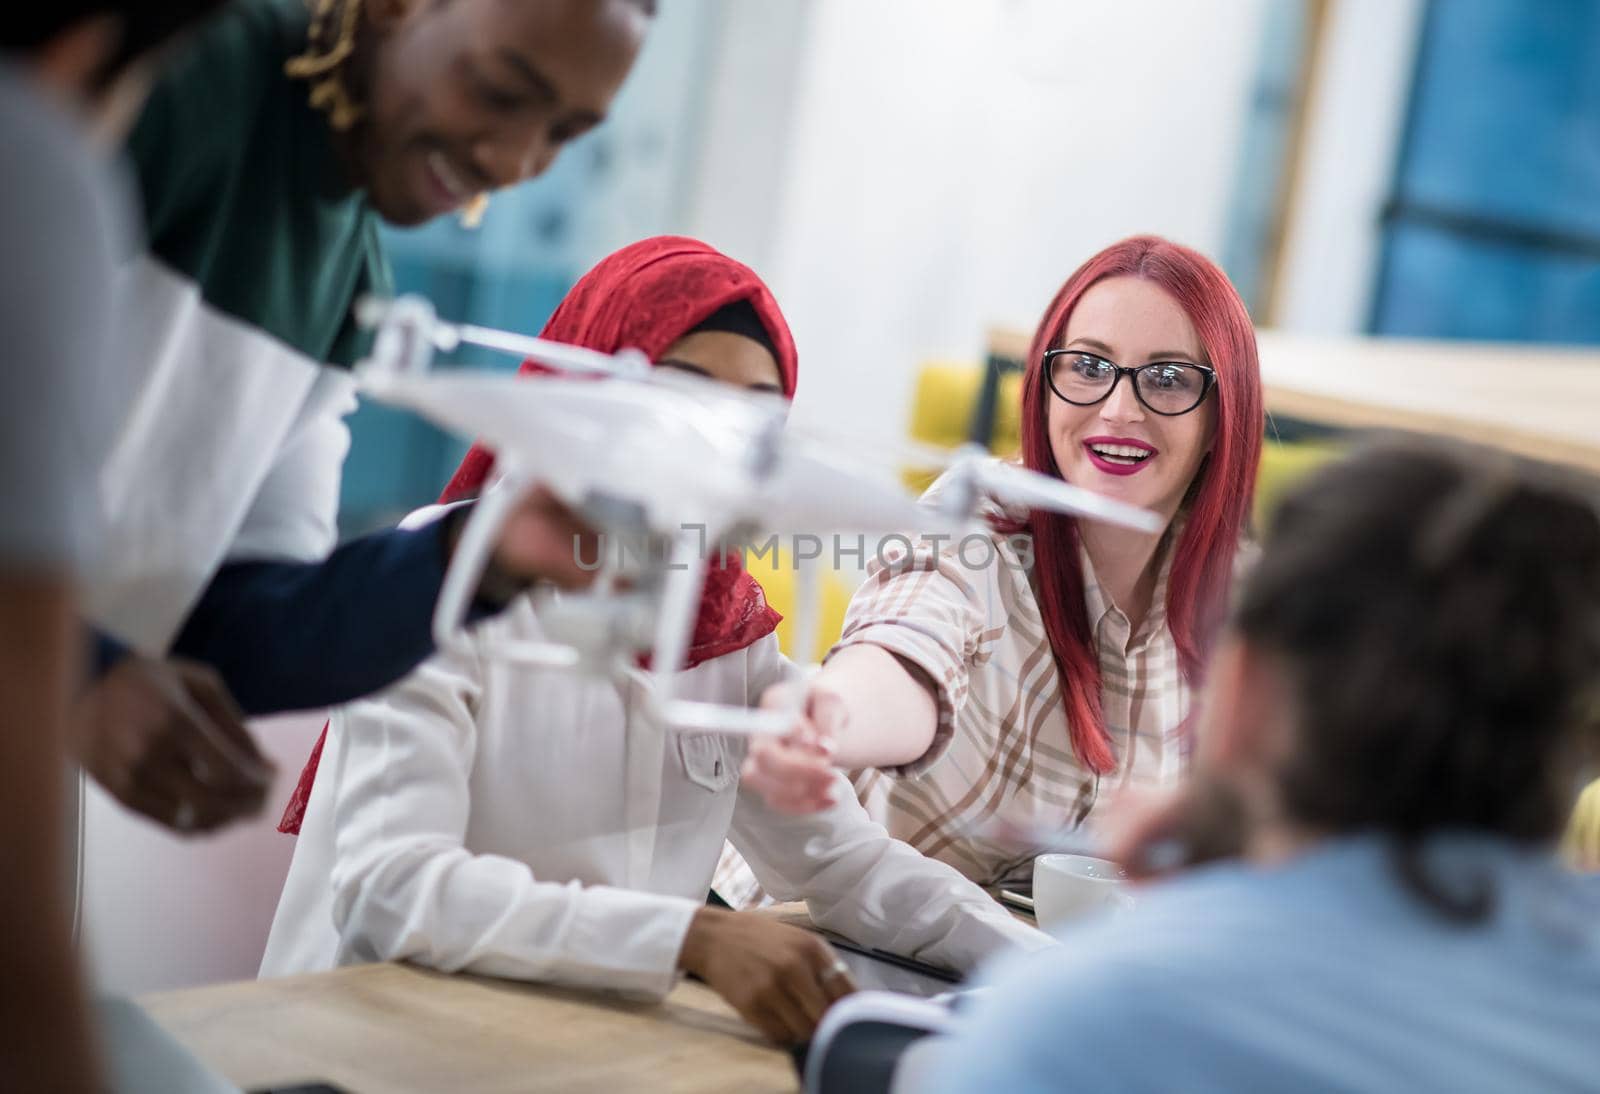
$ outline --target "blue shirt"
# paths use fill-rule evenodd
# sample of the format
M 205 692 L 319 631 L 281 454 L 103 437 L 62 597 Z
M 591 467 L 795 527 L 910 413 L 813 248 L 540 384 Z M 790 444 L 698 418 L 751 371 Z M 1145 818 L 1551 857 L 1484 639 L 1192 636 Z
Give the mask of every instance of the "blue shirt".
M 1600 879 L 1566 873 L 1552 858 L 1486 839 L 1436 841 L 1442 871 L 1488 872 L 1495 879 L 1496 909 L 1485 923 L 1459 927 L 1432 911 L 1401 886 L 1378 839 L 1337 840 L 1275 869 L 1230 863 L 1145 890 L 1131 914 L 1063 933 L 1061 950 L 1001 963 L 955 1035 L 937 1047 L 937 1091 L 1243 1091 L 1439 1092 L 1600 1091 Z

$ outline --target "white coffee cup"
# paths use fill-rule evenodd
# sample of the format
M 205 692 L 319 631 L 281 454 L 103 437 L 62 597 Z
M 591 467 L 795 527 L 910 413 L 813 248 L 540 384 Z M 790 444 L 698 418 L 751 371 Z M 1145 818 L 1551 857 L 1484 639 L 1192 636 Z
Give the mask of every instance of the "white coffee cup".
M 1033 883 L 1033 900 L 1038 926 L 1047 931 L 1053 931 L 1076 920 L 1095 914 L 1119 913 L 1132 907 L 1134 898 L 1125 890 L 1126 875 L 1120 866 L 1111 861 L 1082 855 L 1052 853 L 1039 856 L 1034 860 Z

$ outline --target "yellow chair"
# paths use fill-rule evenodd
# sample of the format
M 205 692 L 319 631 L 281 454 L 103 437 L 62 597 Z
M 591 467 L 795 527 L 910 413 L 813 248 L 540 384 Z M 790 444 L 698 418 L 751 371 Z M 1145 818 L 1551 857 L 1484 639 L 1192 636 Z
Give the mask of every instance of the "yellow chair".
M 780 648 L 788 657 L 796 658 L 793 644 L 796 580 L 793 559 L 776 552 L 769 552 L 759 557 L 750 553 L 746 558 L 747 569 L 760 583 L 769 604 L 784 617 L 776 629 Z M 847 607 L 855 590 L 855 575 L 836 572 L 822 572 L 817 583 L 819 599 L 816 644 L 807 661 L 820 661 L 840 636 Z M 814 560 L 807 565 L 820 566 L 822 560 Z
M 1572 867 L 1583 871 L 1600 872 L 1600 779 L 1588 785 L 1580 795 L 1568 825 L 1562 844 L 1563 855 Z
M 1013 364 L 998 357 L 979 367 L 969 362 L 932 361 L 919 370 L 912 396 L 909 436 L 920 443 L 949 450 L 978 439 L 997 455 L 1011 456 L 1020 451 L 1021 373 Z M 902 476 L 909 487 L 920 493 L 937 477 L 937 470 L 907 469 Z M 986 422 L 977 421 L 978 409 L 986 400 L 993 409 Z
M 1264 528 L 1272 510 L 1287 490 L 1311 471 L 1339 455 L 1343 449 L 1338 443 L 1329 441 L 1284 442 L 1268 440 L 1263 446 L 1261 461 L 1258 471 L 1254 503 L 1254 519 L 1257 530 Z

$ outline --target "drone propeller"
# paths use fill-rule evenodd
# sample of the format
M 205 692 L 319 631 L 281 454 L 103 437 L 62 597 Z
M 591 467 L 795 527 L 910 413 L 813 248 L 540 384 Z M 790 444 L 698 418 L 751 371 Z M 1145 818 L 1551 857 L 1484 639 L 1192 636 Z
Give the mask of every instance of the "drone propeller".
M 450 353 L 464 345 L 473 345 L 532 360 L 566 372 L 639 378 L 651 372 L 649 359 L 637 351 L 627 350 L 615 355 L 552 340 L 468 324 L 455 324 L 439 319 L 430 301 L 418 295 L 408 294 L 392 299 L 368 294 L 357 301 L 353 314 L 360 327 L 377 330 L 373 352 L 361 368 L 369 372 L 421 372 L 431 364 L 433 350 Z
M 1155 512 L 1112 499 L 1054 477 L 1038 473 L 1019 465 L 988 457 L 986 453 L 983 458 L 967 458 L 953 463 L 952 469 L 956 474 L 967 476 L 980 491 L 1005 503 L 1097 520 L 1144 532 L 1159 533 L 1166 523 Z
M 935 468 L 950 473 L 960 488 L 945 491 L 953 510 L 974 510 L 980 495 L 986 495 L 1005 505 L 1039 509 L 1106 522 L 1139 531 L 1158 532 L 1165 526 L 1159 515 L 1001 459 L 975 443 L 948 450 L 914 441 L 888 437 L 861 438 L 825 427 L 796 424 L 792 432 L 825 449 L 840 446 L 892 468 Z

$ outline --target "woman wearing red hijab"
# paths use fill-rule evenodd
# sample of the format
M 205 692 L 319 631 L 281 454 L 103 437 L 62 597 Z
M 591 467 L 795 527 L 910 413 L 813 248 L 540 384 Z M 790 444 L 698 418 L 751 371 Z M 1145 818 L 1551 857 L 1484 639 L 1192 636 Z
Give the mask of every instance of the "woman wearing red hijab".
M 797 357 L 793 339 L 770 291 L 754 272 L 703 243 L 683 237 L 661 236 L 631 244 L 602 260 L 572 288 L 541 331 L 542 338 L 610 353 L 636 348 L 659 365 L 706 375 L 711 369 L 696 362 L 701 353 L 710 353 L 724 370 L 715 377 L 756 390 L 795 396 Z M 773 632 L 781 616 L 767 605 L 759 585 L 731 555 L 723 564 L 708 567 L 700 612 L 686 665 L 743 648 Z M 487 448 L 473 446 L 439 497 L 442 505 L 476 498 L 492 475 L 494 456 Z M 327 735 L 325 726 L 279 823 L 280 832 L 299 833 Z M 524 374 L 544 371 L 543 366 L 527 360 L 520 369 Z
M 732 839 L 770 893 L 808 901 L 819 924 L 869 945 L 964 969 L 1001 948 L 1048 945 L 1046 937 L 1018 924 L 961 875 L 889 838 L 850 796 L 834 809 L 803 818 L 779 816 L 738 786 L 745 741 L 711 734 L 669 734 L 645 713 L 643 673 L 618 682 L 512 665 L 482 653 L 488 646 L 543 637 L 534 606 L 526 596 L 474 632 L 472 653 L 439 653 L 394 688 L 334 713 L 261 972 L 281 976 L 367 960 L 405 959 L 439 968 L 660 996 L 686 971 L 700 976 L 764 1033 L 779 1041 L 804 1039 L 830 1002 L 851 985 L 828 946 L 809 932 L 703 903 L 723 842 Z M 637 347 L 658 363 L 751 389 L 795 392 L 796 358 L 792 339 L 770 293 L 751 270 L 696 241 L 669 237 L 637 243 L 604 260 L 577 285 L 547 325 L 543 335 L 605 351 Z M 777 620 L 753 579 L 733 565 L 712 567 L 679 697 L 751 705 L 790 673 L 772 633 Z M 492 457 L 475 449 L 444 493 L 446 501 L 473 495 L 492 474 Z

